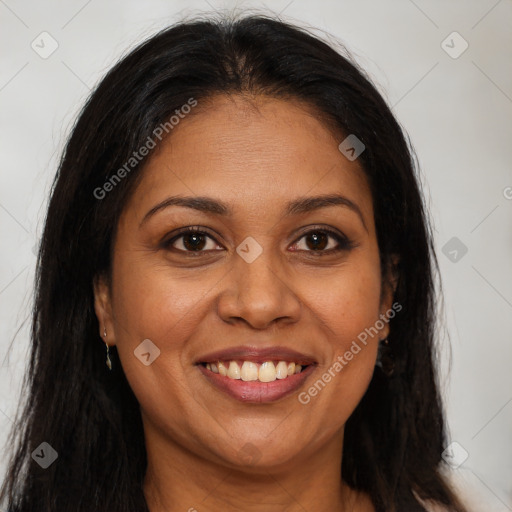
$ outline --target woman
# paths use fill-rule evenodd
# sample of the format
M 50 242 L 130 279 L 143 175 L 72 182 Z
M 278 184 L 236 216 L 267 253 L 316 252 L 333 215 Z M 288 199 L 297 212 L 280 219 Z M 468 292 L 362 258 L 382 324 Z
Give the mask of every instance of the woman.
M 444 422 L 434 363 L 436 258 L 413 162 L 404 134 L 376 89 L 348 59 L 309 33 L 274 19 L 252 16 L 234 20 L 205 20 L 178 24 L 152 37 L 119 62 L 93 92 L 74 127 L 55 180 L 39 256 L 27 403 L 2 497 L 11 511 L 270 511 L 320 510 L 381 511 L 465 510 L 447 483 L 441 455 L 445 446 Z

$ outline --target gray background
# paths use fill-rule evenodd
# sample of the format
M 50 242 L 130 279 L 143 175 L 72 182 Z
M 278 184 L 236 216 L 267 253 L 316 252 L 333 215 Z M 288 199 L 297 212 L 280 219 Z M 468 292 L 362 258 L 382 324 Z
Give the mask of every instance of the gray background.
M 412 139 L 420 161 L 425 192 L 433 218 L 445 294 L 445 317 L 441 351 L 443 392 L 446 400 L 451 440 L 457 442 L 452 460 L 454 480 L 478 511 L 512 511 L 512 269 L 512 71 L 512 0 L 434 1 L 421 0 L 349 1 L 287 0 L 271 2 L 173 1 L 30 1 L 0 0 L 0 41 L 2 49 L 0 75 L 1 134 L 0 211 L 1 240 L 0 269 L 0 439 L 3 444 L 12 425 L 27 356 L 28 332 L 36 244 L 41 231 L 49 189 L 63 144 L 75 116 L 91 89 L 122 53 L 155 31 L 186 16 L 217 10 L 255 9 L 267 12 L 267 8 L 289 20 L 318 27 L 345 43 L 377 84 Z M 40 54 L 51 49 L 52 39 L 59 45 L 51 55 L 43 59 Z M 2 455 L 0 469 L 2 475 L 6 464 Z

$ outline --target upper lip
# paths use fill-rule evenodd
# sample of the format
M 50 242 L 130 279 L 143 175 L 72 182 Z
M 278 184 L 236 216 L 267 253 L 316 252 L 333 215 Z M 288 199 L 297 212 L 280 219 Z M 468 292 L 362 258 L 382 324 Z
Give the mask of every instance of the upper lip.
M 286 347 L 278 346 L 258 347 L 245 345 L 245 346 L 232 347 L 205 354 L 197 359 L 195 363 L 204 363 L 221 361 L 240 360 L 246 360 L 261 364 L 267 361 L 285 361 L 298 363 L 304 366 L 316 363 L 316 360 L 311 356 Z

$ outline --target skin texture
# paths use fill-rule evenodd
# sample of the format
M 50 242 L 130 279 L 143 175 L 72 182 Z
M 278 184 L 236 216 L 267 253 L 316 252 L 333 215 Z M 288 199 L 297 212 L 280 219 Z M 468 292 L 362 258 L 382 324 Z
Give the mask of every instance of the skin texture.
M 299 391 L 305 391 L 350 348 L 352 341 L 392 306 L 392 292 L 382 283 L 370 188 L 357 161 L 349 162 L 337 148 L 344 136 L 332 133 L 307 105 L 265 97 L 219 96 L 197 108 L 197 113 L 184 119 L 148 160 L 142 179 L 120 218 L 115 245 L 111 288 L 102 277 L 95 281 L 95 307 L 101 336 L 106 326 L 108 345 L 117 345 L 122 366 L 141 407 L 149 462 L 144 489 L 150 512 L 175 510 L 220 511 L 278 511 L 373 510 L 367 497 L 356 494 L 341 482 L 343 426 L 363 396 L 373 374 L 379 340 L 387 337 L 388 324 L 306 405 L 300 403 L 295 393 L 270 404 L 243 403 L 214 388 L 194 364 L 200 356 L 212 351 L 248 344 L 261 347 L 282 346 L 313 356 L 318 364 Z M 169 196 L 209 197 L 227 204 L 233 210 L 227 215 L 200 212 L 180 205 L 164 208 L 140 225 L 146 213 Z M 286 203 L 300 198 L 340 193 L 358 205 L 364 221 L 348 207 L 331 206 L 300 214 L 286 215 Z M 336 230 L 353 241 L 354 248 L 319 255 L 303 235 L 312 227 Z M 195 256 L 185 253 L 182 238 L 165 247 L 178 229 L 189 226 L 203 226 L 214 238 Z M 147 367 L 134 356 L 134 349 L 147 338 L 161 350 L 160 356 Z M 235 249 L 249 235 L 264 249 L 255 261 L 247 264 Z M 329 238 L 329 248 L 337 246 L 337 240 Z

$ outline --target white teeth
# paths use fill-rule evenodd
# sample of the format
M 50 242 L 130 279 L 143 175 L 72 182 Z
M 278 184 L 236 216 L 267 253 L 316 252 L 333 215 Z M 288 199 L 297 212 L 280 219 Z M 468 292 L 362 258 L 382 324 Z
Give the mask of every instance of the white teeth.
M 244 361 L 241 370 L 240 374 L 243 381 L 253 381 L 258 380 L 258 367 L 255 363 L 248 361 Z
M 278 379 L 284 379 L 292 375 L 301 373 L 303 366 L 293 362 L 279 361 L 275 363 L 272 361 L 266 361 L 261 364 L 250 361 L 245 361 L 240 365 L 238 361 L 233 360 L 231 361 L 206 363 L 206 368 L 214 373 L 233 379 L 248 381 L 272 382 Z
M 287 363 L 284 361 L 279 361 L 279 362 L 276 367 L 276 378 L 279 379 L 283 379 L 287 377 L 288 375 L 287 369 L 288 369 Z
M 229 365 L 227 376 L 232 379 L 239 379 L 241 378 L 239 365 L 234 361 L 231 361 Z
M 276 369 L 273 362 L 265 362 L 260 366 L 258 375 L 261 382 L 271 382 L 276 380 Z
M 228 370 L 225 365 L 221 362 L 219 362 L 218 365 L 219 374 L 223 376 L 227 376 L 228 372 Z

